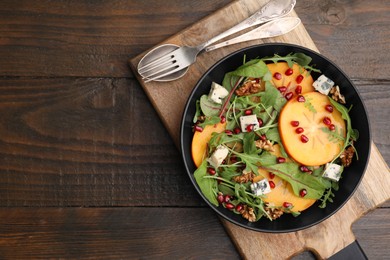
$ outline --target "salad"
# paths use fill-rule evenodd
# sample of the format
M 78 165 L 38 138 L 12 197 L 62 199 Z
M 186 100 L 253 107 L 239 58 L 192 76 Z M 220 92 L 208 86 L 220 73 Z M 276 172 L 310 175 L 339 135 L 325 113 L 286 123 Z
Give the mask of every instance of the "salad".
M 212 82 L 209 93 L 202 95 L 196 103 L 196 113 L 193 120 L 194 133 L 191 148 L 192 158 L 197 168 L 193 175 L 203 194 L 211 204 L 227 208 L 251 222 L 255 222 L 264 217 L 274 221 L 284 214 L 298 215 L 318 201 L 319 207 L 323 208 L 332 201 L 344 168 L 350 165 L 354 157 L 358 158 L 354 145 L 359 133 L 352 126 L 345 100 L 337 84 L 310 64 L 312 58 L 302 53 L 292 53 L 285 56 L 278 55 L 245 61 L 236 70 L 226 73 L 222 82 Z M 321 76 L 314 80 L 311 72 Z

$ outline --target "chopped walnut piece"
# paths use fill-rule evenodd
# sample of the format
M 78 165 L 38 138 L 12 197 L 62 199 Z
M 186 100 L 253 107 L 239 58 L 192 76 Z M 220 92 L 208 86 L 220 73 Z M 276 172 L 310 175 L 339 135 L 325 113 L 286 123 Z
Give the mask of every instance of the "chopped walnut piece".
M 260 140 L 256 140 L 255 143 L 256 147 L 267 151 L 273 152 L 274 150 L 272 143 L 268 140 L 264 140 L 258 139 Z
M 346 104 L 345 98 L 341 93 L 339 87 L 339 86 L 335 85 L 337 86 L 335 86 L 331 88 L 329 93 L 331 94 L 331 98 L 337 102 L 341 103 L 342 104 Z
M 251 207 L 246 206 L 248 205 L 244 205 L 240 212 L 241 216 L 246 219 L 250 222 L 255 222 L 256 220 L 256 216 L 254 212 L 254 209 Z
M 267 213 L 271 218 L 273 220 L 274 220 L 282 216 L 284 212 L 280 208 L 270 207 L 267 203 L 264 208 Z
M 249 79 L 240 87 L 235 91 L 236 95 L 239 96 L 245 96 L 260 92 L 265 90 L 264 84 L 262 84 L 262 83 L 252 79 Z
M 353 156 L 354 156 L 355 150 L 353 146 L 351 146 L 349 147 L 343 151 L 343 152 L 340 156 L 341 161 L 343 166 L 347 167 L 348 166 L 351 164 Z
M 248 173 L 244 173 L 239 176 L 235 176 L 231 179 L 237 183 L 246 183 L 252 181 L 255 176 L 253 172 L 246 172 Z

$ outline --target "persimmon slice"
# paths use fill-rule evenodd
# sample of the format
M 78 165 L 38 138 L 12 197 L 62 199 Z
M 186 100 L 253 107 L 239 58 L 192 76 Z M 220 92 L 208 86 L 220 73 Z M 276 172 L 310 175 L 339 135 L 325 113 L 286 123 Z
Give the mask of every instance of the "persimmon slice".
M 213 132 L 221 133 L 221 132 L 225 130 L 226 126 L 226 123 L 219 123 L 215 125 L 208 125 L 204 128 L 202 132 L 200 132 L 196 131 L 194 134 L 191 147 L 192 157 L 196 167 L 199 167 L 204 159 L 206 155 L 207 144 L 211 138 Z
M 310 92 L 302 95 L 305 101 L 300 103 L 298 98 L 294 98 L 287 102 L 280 113 L 279 120 L 279 131 L 282 142 L 287 153 L 296 161 L 307 166 L 315 166 L 322 165 L 334 159 L 340 152 L 344 144 L 344 139 L 346 135 L 346 126 L 340 112 L 336 109 L 331 112 L 327 111 L 326 106 L 331 104 L 328 97 L 318 92 Z M 293 121 L 297 121 L 300 125 L 292 124 Z
M 295 63 L 294 63 L 292 68 L 289 67 L 287 62 L 279 62 L 267 64 L 267 66 L 273 76 L 271 81 L 274 86 L 278 88 L 283 87 L 287 88 L 283 91 L 281 91 L 284 96 L 288 95 L 288 93 L 291 93 L 293 98 L 301 93 L 302 94 L 314 91 L 313 85 L 313 80 L 312 76 L 308 73 L 306 69 Z M 298 77 L 302 78 L 301 82 Z M 276 76 L 275 73 L 280 73 Z M 298 89 L 301 88 L 301 90 Z
M 269 173 L 263 169 L 259 169 L 259 175 L 254 178 L 253 182 L 257 182 L 264 178 L 266 178 L 270 181 L 274 182 L 275 186 L 270 193 L 264 195 L 263 201 L 268 203 L 276 207 L 283 207 L 284 202 L 289 202 L 293 206 L 291 210 L 295 212 L 300 212 L 308 208 L 315 203 L 316 199 L 308 199 L 301 197 L 295 195 L 291 186 L 288 182 L 282 179 L 275 175 L 271 177 Z M 278 157 L 282 156 L 281 154 L 279 145 L 273 145 L 274 152 L 270 152 Z M 290 162 L 289 161 L 288 157 L 286 162 Z

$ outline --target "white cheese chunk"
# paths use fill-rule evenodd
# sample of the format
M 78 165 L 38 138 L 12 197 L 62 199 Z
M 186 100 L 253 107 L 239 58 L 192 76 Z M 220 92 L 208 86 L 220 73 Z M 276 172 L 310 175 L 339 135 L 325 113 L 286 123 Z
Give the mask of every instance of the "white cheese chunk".
M 208 98 L 212 101 L 219 104 L 222 104 L 222 99 L 226 97 L 229 93 L 224 87 L 214 82 L 212 82 L 211 88 L 209 93 Z
M 259 129 L 259 123 L 257 118 L 256 115 L 248 115 L 246 116 L 241 116 L 240 119 L 240 123 L 242 132 L 248 132 L 247 127 L 249 125 L 253 125 L 253 129 L 252 130 L 254 131 L 258 129 Z
M 322 177 L 338 182 L 340 178 L 343 170 L 343 166 L 337 164 L 329 163 L 327 165 L 326 163 L 324 174 L 323 172 Z
M 262 179 L 261 181 L 257 182 L 251 184 L 250 187 L 253 193 L 257 196 L 263 195 L 271 192 L 271 187 L 270 187 L 268 179 Z
M 324 75 L 322 75 L 314 82 L 313 83 L 313 87 L 319 92 L 325 95 L 328 95 L 330 90 L 334 85 L 334 82 L 330 79 Z
M 228 148 L 222 145 L 219 145 L 213 153 L 207 160 L 210 164 L 212 166 L 215 168 L 217 168 L 221 165 L 223 161 L 227 156 L 229 152 Z

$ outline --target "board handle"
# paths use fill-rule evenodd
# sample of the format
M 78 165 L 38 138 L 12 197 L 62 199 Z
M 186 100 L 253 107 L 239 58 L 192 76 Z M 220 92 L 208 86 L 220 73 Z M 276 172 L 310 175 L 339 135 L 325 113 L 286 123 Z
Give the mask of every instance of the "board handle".
M 329 260 L 344 260 L 348 259 L 361 260 L 366 260 L 368 259 L 363 250 L 359 244 L 357 240 L 355 240 L 355 241 L 329 258 Z

